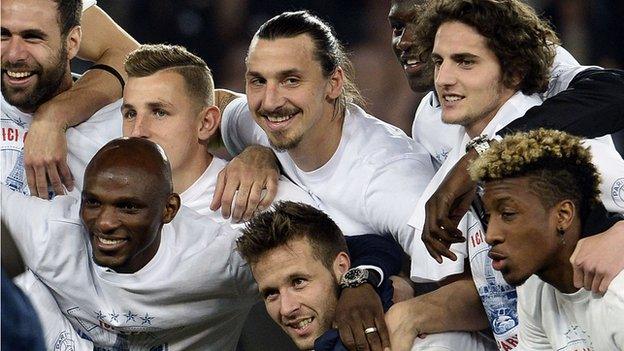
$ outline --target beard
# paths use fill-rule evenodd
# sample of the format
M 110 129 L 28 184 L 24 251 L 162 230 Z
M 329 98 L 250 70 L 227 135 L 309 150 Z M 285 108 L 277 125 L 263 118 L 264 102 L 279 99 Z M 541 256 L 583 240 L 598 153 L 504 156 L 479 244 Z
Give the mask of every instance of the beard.
M 33 112 L 41 105 L 57 95 L 57 94 L 67 70 L 68 53 L 64 42 L 55 58 L 53 58 L 53 63 L 50 67 L 44 68 L 41 64 L 37 63 L 30 65 L 23 61 L 15 62 L 2 62 L 2 71 L 24 70 L 33 71 L 33 76 L 38 75 L 36 82 L 32 85 L 25 87 L 12 87 L 2 81 L 1 91 L 6 101 L 10 104 L 25 112 Z

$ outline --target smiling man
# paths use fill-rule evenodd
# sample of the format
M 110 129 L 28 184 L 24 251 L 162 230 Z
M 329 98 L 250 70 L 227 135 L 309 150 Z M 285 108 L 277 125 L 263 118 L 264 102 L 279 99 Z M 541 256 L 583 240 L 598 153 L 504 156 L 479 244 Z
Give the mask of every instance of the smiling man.
M 257 297 L 252 276 L 244 262 L 235 251 L 235 238 L 239 234 L 228 226 L 217 224 L 180 205 L 179 196 L 173 192 L 170 167 L 162 149 L 148 140 L 132 138 L 114 140 L 107 144 L 94 156 L 85 173 L 85 186 L 80 203 L 70 196 L 57 196 L 51 201 L 28 197 L 2 187 L 2 219 L 12 233 L 27 266 L 36 274 L 52 293 L 62 311 L 81 337 L 91 341 L 96 348 L 234 350 L 246 315 Z M 23 208 L 29 208 L 29 216 L 23 216 Z
M 606 217 L 598 196 L 599 173 L 591 161 L 591 154 L 583 145 L 580 139 L 561 132 L 549 130 L 538 130 L 506 137 L 475 161 L 470 170 L 474 179 L 484 182 L 484 204 L 490 216 L 485 240 L 492 246 L 488 253 L 494 269 L 501 272 L 507 283 L 518 287 L 518 312 L 520 320 L 519 347 L 531 350 L 592 349 L 601 350 L 615 350 L 624 348 L 624 275 L 620 271 L 603 296 L 575 287 L 570 259 L 579 239 L 610 227 L 619 220 L 619 225 L 624 225 L 623 216 Z M 596 223 L 597 232 L 583 232 L 583 224 L 589 221 Z M 602 216 L 596 216 L 592 209 L 602 207 Z

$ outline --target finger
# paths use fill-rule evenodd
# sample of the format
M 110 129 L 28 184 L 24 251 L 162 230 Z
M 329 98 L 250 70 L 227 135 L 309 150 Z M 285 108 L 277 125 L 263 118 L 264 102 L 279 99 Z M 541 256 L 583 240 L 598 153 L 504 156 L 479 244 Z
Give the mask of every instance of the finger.
M 440 232 L 444 232 L 444 236 L 439 237 L 445 241 L 454 243 L 459 242 L 464 242 L 465 238 L 462 231 L 457 228 L 457 224 L 449 218 L 443 218 L 438 220 L 439 228 L 440 228 Z
M 593 271 L 586 271 L 584 275 L 584 277 L 583 286 L 586 290 L 591 291 L 592 285 L 592 283 L 594 279 L 594 275 L 595 275 Z
M 35 167 L 36 195 L 37 196 L 43 199 L 49 199 L 48 192 L 48 184 L 47 180 L 46 171 L 44 167 Z
M 439 263 L 442 263 L 442 259 L 443 260 L 441 256 L 433 246 L 432 243 L 434 241 L 427 238 L 425 238 L 425 234 L 423 231 L 423 234 L 421 238 L 430 256 L 434 259 Z
M 591 291 L 593 291 L 595 293 L 599 294 L 601 293 L 600 289 L 602 281 L 604 280 L 602 275 L 600 274 L 596 274 L 598 275 L 595 275 L 591 285 Z
M 385 322 L 385 319 L 382 317 L 381 319 L 377 318 L 375 320 L 375 324 L 378 329 L 379 339 L 380 337 L 381 344 L 384 350 L 391 347 L 389 332 Z
M 355 346 L 355 350 L 360 351 L 368 351 L 370 350 L 367 338 L 365 332 L 364 334 L 364 329 L 368 327 L 363 325 L 359 328 L 357 328 L 353 330 L 352 331 L 354 338 Z
M 265 189 L 266 191 L 264 195 L 261 199 L 258 206 L 258 210 L 262 211 L 268 208 L 272 203 L 277 193 L 278 187 L 278 183 L 277 178 L 268 179 L 265 185 Z
M 29 166 L 25 166 L 26 175 L 27 179 L 28 186 L 30 191 L 33 196 L 37 196 L 36 189 L 36 177 L 34 167 Z
M 250 220 L 257 209 L 263 192 L 263 186 L 259 183 L 254 183 L 251 188 L 245 210 L 241 217 L 245 221 Z
M 577 266 L 572 264 L 573 268 L 573 282 L 575 287 L 579 289 L 583 287 L 584 274 L 582 270 Z
M 58 165 L 58 169 L 60 172 L 61 180 L 63 184 L 64 184 L 68 191 L 72 191 L 74 186 L 74 179 L 68 166 L 66 160 L 61 160 Z
M 446 257 L 454 261 L 458 259 L 457 258 L 455 254 L 449 249 L 450 244 L 448 244 L 443 241 L 433 239 L 429 238 L 428 243 L 431 248 L 431 250 L 440 256 L 442 256 L 438 262 L 441 263 L 442 261 L 442 257 Z
M 239 222 L 242 218 L 244 212 L 245 212 L 250 194 L 251 188 L 249 185 L 239 184 L 238 190 L 236 194 L 236 198 L 234 202 L 234 207 L 232 213 L 232 220 L 235 222 Z
M 367 340 L 367 345 L 370 351 L 383 351 L 382 343 L 379 335 L 378 331 L 374 332 L 373 332 L 365 334 L 365 336 Z M 374 325 L 376 324 L 371 324 Z
M 603 294 L 606 293 L 610 284 L 612 279 L 607 277 L 603 278 L 600 284 L 598 289 L 599 293 Z
M 356 350 L 355 343 L 355 339 L 351 330 L 351 329 L 348 324 L 344 323 L 341 323 L 338 328 L 340 337 L 342 342 L 345 346 L 345 347 L 351 351 L 355 351 Z
M 218 210 L 221 206 L 221 200 L 225 187 L 226 182 L 225 181 L 225 169 L 219 172 L 215 189 L 215 193 L 214 193 L 212 201 L 210 205 L 210 210 L 214 211 Z
M 461 231 L 457 230 L 453 231 L 453 228 L 449 228 L 445 225 L 441 225 L 434 229 L 430 229 L 430 234 L 431 238 L 440 241 L 447 243 L 456 243 L 465 241 L 463 235 L 461 235 Z M 456 233 L 456 232 L 460 233 L 459 238 Z
M 56 163 L 48 166 L 47 170 L 48 178 L 53 190 L 56 195 L 61 195 L 65 194 L 65 189 L 64 189 L 56 167 Z
M 223 218 L 228 219 L 231 213 L 232 204 L 234 200 L 235 196 L 237 196 L 237 192 L 240 182 L 233 180 L 226 182 L 221 199 L 221 209 Z

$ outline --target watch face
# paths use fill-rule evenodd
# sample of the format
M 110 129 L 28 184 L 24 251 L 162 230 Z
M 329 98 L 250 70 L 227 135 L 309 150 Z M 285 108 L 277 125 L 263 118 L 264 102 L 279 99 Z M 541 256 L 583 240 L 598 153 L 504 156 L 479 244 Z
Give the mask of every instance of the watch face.
M 351 269 L 345 273 L 344 278 L 345 281 L 350 283 L 351 282 L 361 282 L 366 279 L 366 275 L 367 271 L 357 268 L 353 268 L 355 269 Z

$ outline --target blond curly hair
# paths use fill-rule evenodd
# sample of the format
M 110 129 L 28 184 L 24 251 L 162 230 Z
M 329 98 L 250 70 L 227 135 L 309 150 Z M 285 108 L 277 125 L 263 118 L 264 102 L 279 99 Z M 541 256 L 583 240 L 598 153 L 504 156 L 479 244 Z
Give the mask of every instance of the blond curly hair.
M 589 210 L 598 202 L 600 177 L 598 171 L 591 161 L 592 157 L 589 149 L 583 146 L 580 138 L 561 131 L 544 129 L 528 131 L 507 136 L 500 142 L 493 145 L 468 167 L 472 180 L 486 182 L 518 177 L 531 177 L 530 188 L 535 194 L 539 196 L 546 208 L 550 208 L 559 201 L 566 199 L 572 200 L 580 210 L 581 221 L 585 218 Z

